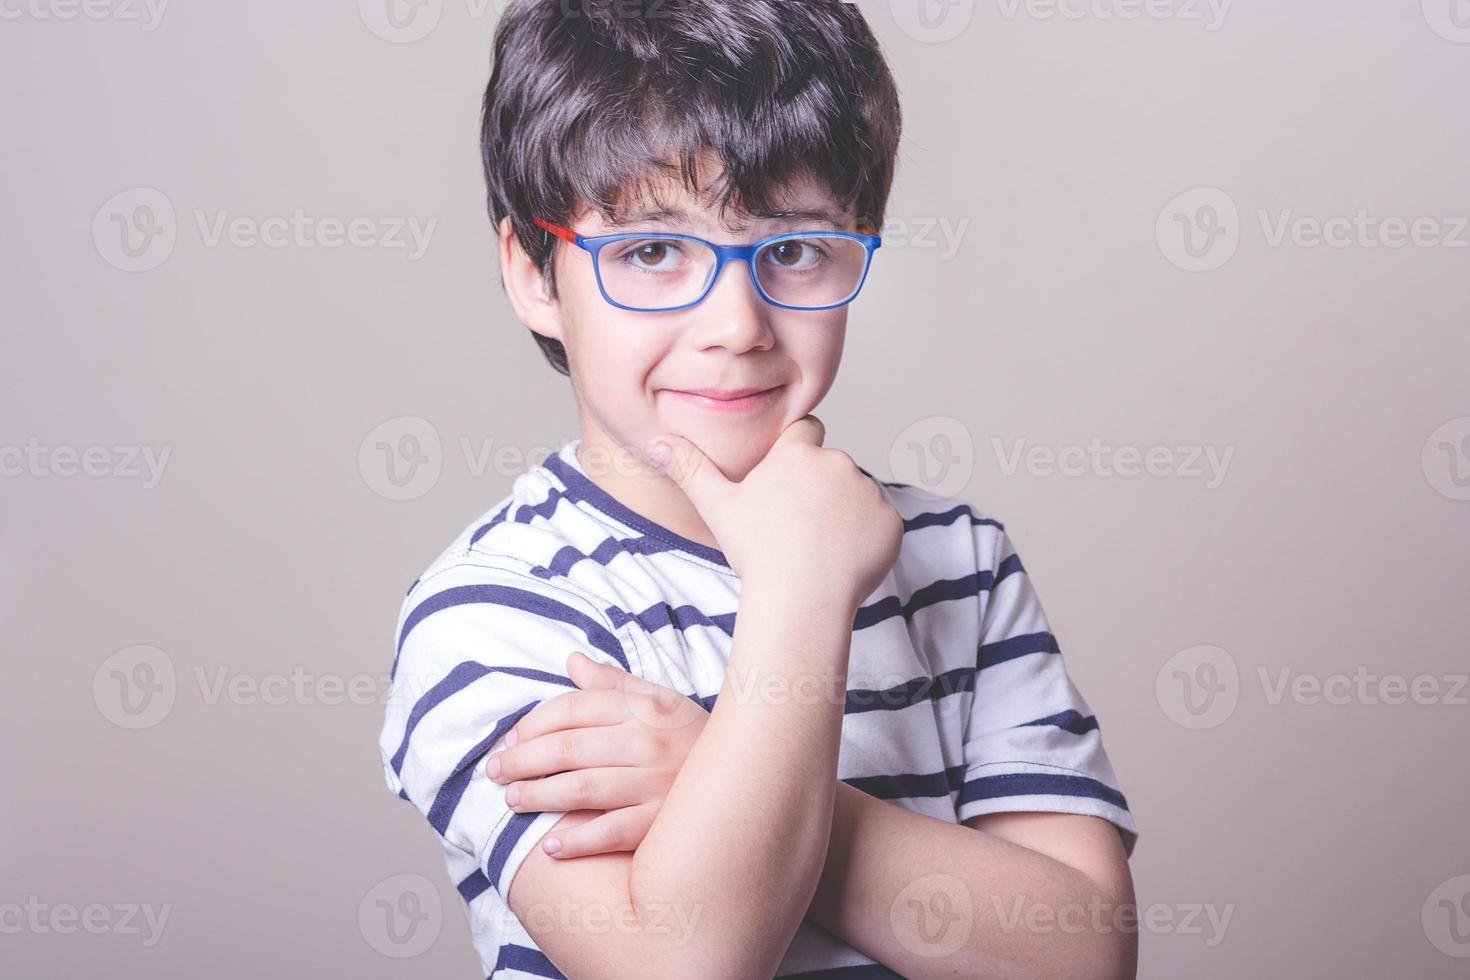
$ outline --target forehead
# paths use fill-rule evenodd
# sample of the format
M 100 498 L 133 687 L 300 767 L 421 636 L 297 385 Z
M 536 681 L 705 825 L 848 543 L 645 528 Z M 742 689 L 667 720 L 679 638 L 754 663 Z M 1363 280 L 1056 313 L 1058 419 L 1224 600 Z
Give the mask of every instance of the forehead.
M 734 200 L 722 212 L 716 190 L 721 175 L 717 173 L 696 192 L 676 176 L 648 179 L 621 194 L 612 215 L 604 215 L 595 210 L 584 211 L 578 220 L 589 227 L 609 231 L 625 228 L 653 226 L 738 234 L 774 225 L 796 223 L 840 226 L 851 220 L 851 211 L 843 206 L 825 183 L 806 172 L 772 187 L 767 205 L 759 208 L 749 208 Z

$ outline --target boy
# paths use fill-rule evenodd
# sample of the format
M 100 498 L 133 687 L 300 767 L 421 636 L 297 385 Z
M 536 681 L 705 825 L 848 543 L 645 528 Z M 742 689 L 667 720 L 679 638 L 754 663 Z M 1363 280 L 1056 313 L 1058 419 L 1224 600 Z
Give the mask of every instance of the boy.
M 892 179 L 901 122 L 894 82 L 857 6 L 837 0 L 512 1 L 499 25 L 483 120 L 484 161 L 508 298 L 554 367 L 571 378 L 582 434 L 515 482 L 511 494 L 469 527 L 414 585 L 402 606 L 389 707 L 380 742 L 389 787 L 424 813 L 439 835 L 488 977 L 1133 977 L 1136 954 L 1127 863 L 1137 832 L 1087 705 L 1070 682 L 1038 600 L 1002 526 L 961 503 L 874 479 L 826 439 L 813 411 L 836 377 L 849 305 L 870 269 Z

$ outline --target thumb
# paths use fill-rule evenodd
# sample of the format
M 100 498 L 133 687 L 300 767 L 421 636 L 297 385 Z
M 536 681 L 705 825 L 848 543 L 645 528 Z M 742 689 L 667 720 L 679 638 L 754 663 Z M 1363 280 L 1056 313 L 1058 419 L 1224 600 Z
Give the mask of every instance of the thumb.
M 582 690 L 622 690 L 647 694 L 653 693 L 658 686 L 644 679 L 610 664 L 595 661 L 579 650 L 569 654 L 567 661 L 569 678 Z
M 614 666 L 594 661 L 581 651 L 572 651 L 567 660 L 569 678 L 581 690 L 603 689 L 610 690 L 619 687 L 627 673 Z
M 728 491 L 732 484 L 697 446 L 680 436 L 674 435 L 660 435 L 649 447 L 650 458 L 674 481 L 702 514 L 706 514 L 706 508 L 720 495 Z M 659 443 L 667 445 L 669 452 L 661 464 L 656 449 Z

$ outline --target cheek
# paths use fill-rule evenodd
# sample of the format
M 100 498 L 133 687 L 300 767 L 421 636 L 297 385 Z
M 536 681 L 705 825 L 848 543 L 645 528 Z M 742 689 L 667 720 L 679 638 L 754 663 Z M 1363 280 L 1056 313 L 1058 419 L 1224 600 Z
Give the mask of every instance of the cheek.
M 576 321 L 568 324 L 569 356 L 578 388 L 593 410 L 604 416 L 649 411 L 648 383 L 651 373 L 666 353 L 661 334 L 653 325 L 638 321 L 636 315 L 600 304 L 596 311 L 580 311 Z
M 832 318 L 795 325 L 785 333 L 788 355 L 799 369 L 803 399 L 813 405 L 822 398 L 835 380 L 841 360 L 845 340 L 846 314 L 842 309 L 828 315 Z

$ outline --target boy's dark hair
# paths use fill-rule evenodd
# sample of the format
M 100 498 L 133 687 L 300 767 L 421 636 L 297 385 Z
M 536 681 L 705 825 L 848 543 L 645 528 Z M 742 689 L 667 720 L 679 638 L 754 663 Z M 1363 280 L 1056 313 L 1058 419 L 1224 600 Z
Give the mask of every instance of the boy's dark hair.
M 826 183 L 837 200 L 874 228 L 881 228 L 894 173 L 901 122 L 896 86 L 874 36 L 856 5 L 842 0 L 511 0 L 495 32 L 493 72 L 483 102 L 482 153 L 490 216 L 496 227 L 507 214 L 520 245 L 538 265 L 553 297 L 557 295 L 552 258 L 557 239 L 531 222 L 538 216 L 563 225 L 583 206 L 617 224 L 628 205 L 651 196 L 658 180 L 678 175 L 693 194 L 699 192 L 698 159 L 706 152 L 723 167 L 723 177 L 710 193 L 722 216 L 733 207 L 758 215 L 770 214 L 779 186 L 806 173 Z M 556 340 L 532 333 L 553 368 L 569 375 L 565 347 Z

